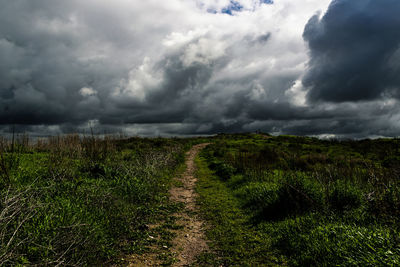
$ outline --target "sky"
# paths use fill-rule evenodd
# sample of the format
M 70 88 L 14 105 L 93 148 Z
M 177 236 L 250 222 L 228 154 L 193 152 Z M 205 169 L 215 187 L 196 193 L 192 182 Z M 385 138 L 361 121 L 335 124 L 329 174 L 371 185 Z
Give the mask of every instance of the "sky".
M 51 135 L 86 131 L 90 127 L 101 133 L 123 132 L 128 135 L 156 136 L 163 135 L 199 135 L 220 133 L 261 131 L 276 134 L 289 134 L 328 137 L 358 138 L 400 135 L 400 16 L 400 1 L 396 0 L 170 0 L 112 0 L 0 0 L 0 133 L 7 134 L 13 126 L 20 132 L 27 132 L 36 135 Z

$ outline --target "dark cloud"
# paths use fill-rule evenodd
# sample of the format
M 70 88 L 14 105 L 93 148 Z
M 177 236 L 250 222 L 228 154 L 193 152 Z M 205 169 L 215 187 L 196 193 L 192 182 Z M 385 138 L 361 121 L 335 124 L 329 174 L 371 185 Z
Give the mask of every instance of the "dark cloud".
M 334 1 L 324 17 L 315 16 L 304 26 L 322 0 L 295 3 L 291 0 L 283 0 L 271 5 L 262 5 L 271 1 L 233 1 L 243 8 L 232 16 L 219 13 L 211 14 L 204 10 L 192 10 L 196 5 L 188 1 L 172 0 L 167 3 L 154 1 L 96 0 L 81 1 L 41 0 L 0 0 L 0 112 L 0 133 L 9 133 L 15 124 L 17 131 L 45 135 L 75 132 L 88 133 L 91 125 L 99 133 L 124 132 L 128 134 L 151 135 L 184 135 L 263 130 L 267 132 L 315 135 L 333 134 L 343 136 L 397 135 L 400 131 L 398 94 L 400 58 L 397 11 L 400 6 L 395 1 L 383 0 L 381 6 L 372 1 Z M 308 58 L 302 37 L 303 30 L 310 49 L 309 68 L 302 82 L 306 88 L 300 88 Z M 203 0 L 204 8 L 215 6 L 220 11 L 227 1 Z M 308 103 L 304 103 L 305 90 L 309 90 Z
M 309 68 L 303 80 L 303 85 L 309 88 L 308 98 L 312 101 L 319 100 L 337 102 L 348 101 L 371 100 L 387 95 L 399 96 L 400 82 L 400 46 L 400 1 L 394 0 L 333 0 L 326 14 L 320 19 L 318 14 L 312 17 L 306 25 L 303 36 L 309 45 L 311 58 L 309 62 Z
M 110 18 L 110 22 L 100 21 L 96 11 L 74 1 L 51 1 L 45 0 L 31 1 L 17 0 L 12 2 L 6 1 L 0 1 L 2 7 L 0 11 L 0 93 L 0 124 L 51 125 L 69 123 L 78 125 L 92 119 L 97 119 L 107 113 L 105 100 L 109 97 L 109 89 L 115 87 L 119 80 L 126 76 L 129 68 L 123 58 L 132 59 L 131 55 L 120 58 L 117 50 L 127 41 L 122 37 L 128 35 L 127 25 L 117 23 L 121 18 L 114 17 Z M 83 87 L 95 88 L 97 96 L 86 96 L 79 93 Z M 111 39 L 116 53 L 110 54 L 107 50 Z

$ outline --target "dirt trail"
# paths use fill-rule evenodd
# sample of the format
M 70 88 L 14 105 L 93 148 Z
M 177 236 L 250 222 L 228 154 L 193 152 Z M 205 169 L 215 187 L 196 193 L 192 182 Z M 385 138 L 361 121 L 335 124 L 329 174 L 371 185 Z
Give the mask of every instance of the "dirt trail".
M 194 175 L 195 171 L 195 165 L 194 160 L 199 151 L 209 144 L 200 144 L 192 147 L 186 154 L 186 170 L 180 177 L 176 179 L 182 183 L 182 186 L 176 186 L 170 189 L 170 198 L 172 201 L 184 203 L 185 209 L 174 215 L 179 219 L 175 222 L 183 228 L 175 231 L 176 235 L 175 239 L 173 241 L 173 246 L 169 248 L 176 261 L 172 266 L 188 266 L 192 264 L 200 253 L 209 249 L 204 235 L 203 226 L 203 222 L 199 217 L 197 213 L 196 201 L 197 195 L 195 191 L 195 187 L 197 179 Z M 146 255 L 140 256 L 133 260 L 128 266 L 158 266 L 162 263 L 157 258 L 157 254 L 154 253 Z
M 174 245 L 171 251 L 175 254 L 178 261 L 174 266 L 186 266 L 192 263 L 201 252 L 208 250 L 208 247 L 204 235 L 203 226 L 203 222 L 196 213 L 196 201 L 197 195 L 195 191 L 195 187 L 197 179 L 194 175 L 195 169 L 194 159 L 199 151 L 209 144 L 200 144 L 195 146 L 187 153 L 186 160 L 186 170 L 179 180 L 183 183 L 183 187 L 175 187 L 170 190 L 171 200 L 185 203 L 185 209 L 178 214 L 178 219 L 177 224 L 185 226 L 184 228 L 177 232 L 177 236 L 173 242 Z

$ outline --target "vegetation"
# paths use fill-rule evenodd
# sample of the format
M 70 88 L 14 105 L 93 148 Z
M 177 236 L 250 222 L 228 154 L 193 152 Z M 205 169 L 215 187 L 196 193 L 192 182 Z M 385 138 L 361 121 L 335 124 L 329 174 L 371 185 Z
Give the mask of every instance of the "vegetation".
M 218 135 L 215 143 L 204 150 L 198 162 L 200 168 L 198 172 L 199 180 L 198 191 L 201 196 L 201 205 L 204 216 L 213 225 L 207 233 L 212 241 L 217 256 L 202 257 L 203 264 L 237 266 L 281 265 L 300 266 L 396 266 L 400 264 L 400 139 L 363 140 L 359 141 L 320 140 L 315 138 L 288 136 L 272 137 L 264 134 L 246 134 L 244 135 Z
M 31 265 L 62 265 L 67 266 L 108 264 L 115 263 L 125 255 L 144 252 L 150 245 L 148 225 L 163 218 L 171 225 L 171 213 L 179 208 L 168 200 L 167 194 L 171 179 L 184 161 L 184 151 L 189 148 L 194 140 L 188 139 L 164 139 L 160 138 L 148 139 L 136 138 L 124 139 L 107 137 L 106 138 L 72 136 L 53 137 L 32 143 L 26 135 L 10 140 L 0 139 L 0 266 Z M 159 231 L 165 237 L 161 242 L 167 242 L 171 237 L 164 231 Z
M 284 136 L 273 137 L 265 134 L 243 134 L 229 135 L 221 134 L 215 137 L 186 139 L 166 138 L 134 138 L 82 136 L 75 135 L 38 139 L 34 142 L 24 135 L 11 140 L 0 139 L 0 266 L 46 265 L 85 266 L 123 264 L 126 255 L 141 254 L 150 250 L 155 242 L 169 249 L 173 234 L 168 230 L 177 228 L 173 214 L 182 207 L 168 199 L 168 191 L 173 182 L 171 178 L 183 169 L 184 154 L 194 143 L 212 142 L 196 160 L 200 210 L 209 225 L 207 233 L 213 253 L 203 253 L 196 263 L 201 266 L 271 266 L 278 265 L 301 266 L 400 266 L 400 139 L 388 139 L 352 141 L 324 140 L 306 137 Z M 174 263 L 167 249 L 159 256 L 166 265 Z

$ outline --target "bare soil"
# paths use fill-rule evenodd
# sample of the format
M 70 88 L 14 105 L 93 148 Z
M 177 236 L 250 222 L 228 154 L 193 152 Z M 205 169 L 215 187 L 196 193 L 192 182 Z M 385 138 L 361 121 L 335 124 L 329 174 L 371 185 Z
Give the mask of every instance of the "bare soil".
M 197 196 L 195 189 L 197 179 L 194 175 L 195 169 L 195 165 L 194 160 L 198 152 L 209 144 L 201 144 L 193 147 L 186 155 L 186 170 L 179 180 L 183 183 L 183 187 L 173 187 L 170 191 L 171 200 L 185 203 L 185 209 L 178 214 L 178 224 L 184 226 L 181 230 L 177 232 L 177 236 L 173 242 L 172 252 L 176 255 L 177 263 L 173 266 L 186 266 L 192 264 L 198 255 L 203 252 L 209 249 L 204 234 L 203 227 L 204 223 L 197 214 L 196 200 Z

